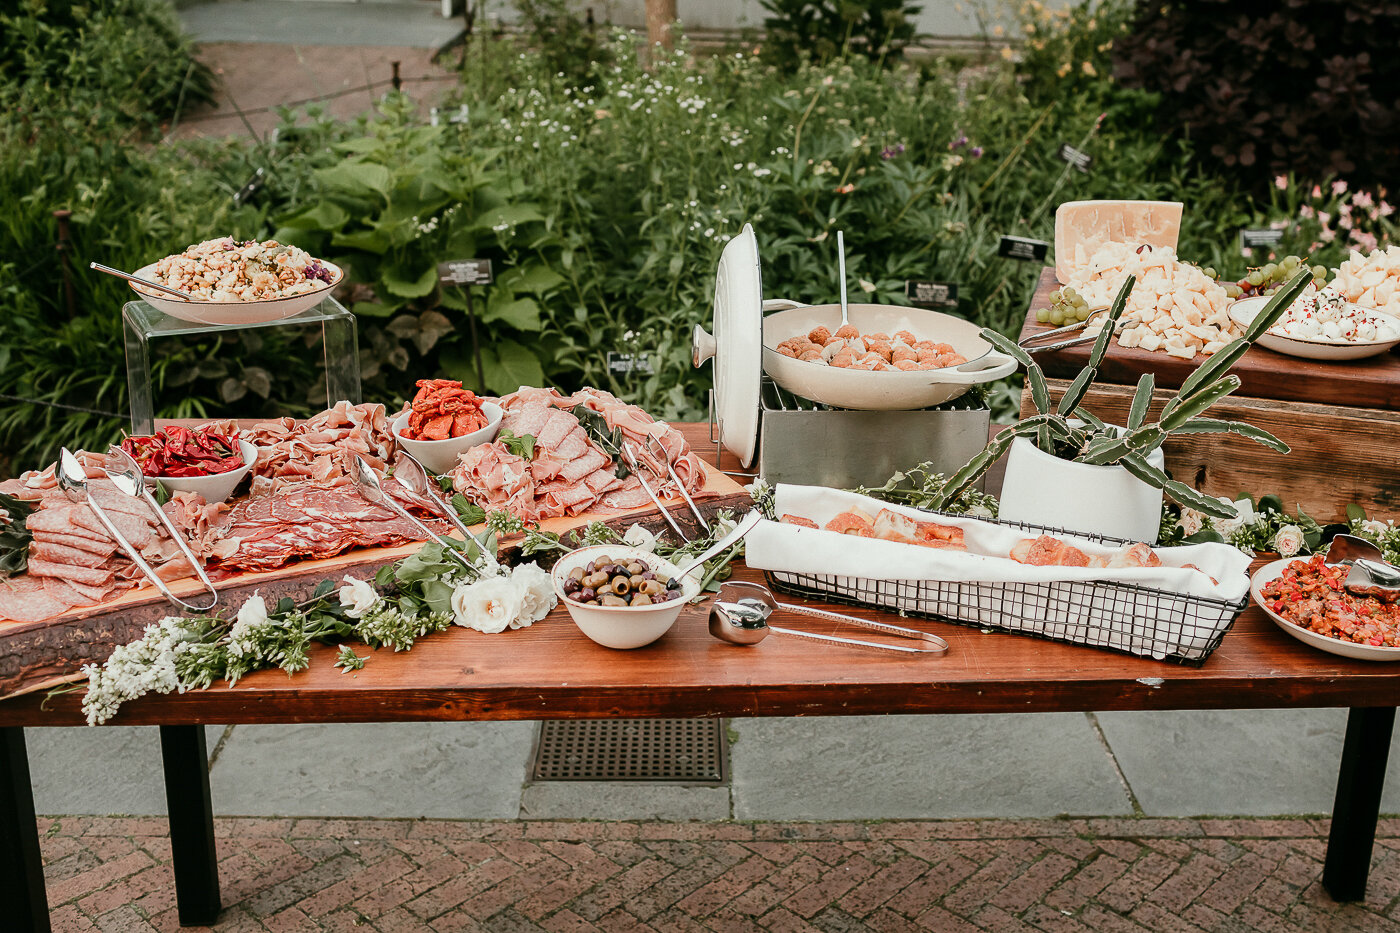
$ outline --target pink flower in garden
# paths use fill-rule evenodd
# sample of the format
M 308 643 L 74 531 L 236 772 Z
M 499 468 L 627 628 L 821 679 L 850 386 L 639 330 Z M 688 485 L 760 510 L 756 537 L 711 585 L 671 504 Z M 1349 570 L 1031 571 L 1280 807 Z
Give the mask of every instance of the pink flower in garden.
M 1357 207 L 1364 208 L 1370 208 L 1374 203 L 1372 196 L 1367 191 L 1359 191 L 1352 197 L 1352 204 Z
M 1332 195 L 1341 195 L 1347 191 L 1347 185 L 1345 181 L 1340 179 L 1333 182 L 1331 186 Z
M 1352 231 L 1350 235 L 1352 240 L 1368 252 L 1375 250 L 1377 246 L 1377 239 L 1375 235 L 1358 229 Z
M 1288 182 L 1286 176 L 1282 175 L 1278 175 L 1274 180 L 1275 187 L 1280 191 L 1288 189 Z
M 1252 257 L 1252 248 L 1248 247 L 1242 247 L 1241 251 L 1243 258 L 1248 258 Z
M 1379 216 L 1384 217 L 1389 216 L 1394 213 L 1395 209 L 1393 206 L 1386 201 L 1382 199 L 1377 209 Z
M 1107 116 L 1106 112 L 1100 114 L 1096 120 L 1095 126 L 1095 130 L 1097 130 L 1101 127 Z
M 1315 211 L 1313 207 L 1305 204 L 1299 207 L 1299 217 L 1303 219 L 1310 219 L 1314 217 Z
M 1321 187 L 1315 184 L 1311 192 L 1311 197 L 1315 199 L 1321 198 L 1323 193 Z
M 1309 249 L 1310 252 L 1315 252 L 1322 246 L 1321 242 L 1314 241 L 1311 245 Z
M 1325 227 L 1319 233 L 1320 239 L 1325 243 L 1334 241 L 1336 235 L 1334 231 L 1329 228 Z
M 1316 216 L 1319 223 L 1325 226 L 1330 222 L 1332 216 L 1328 213 L 1323 211 L 1318 211 Z

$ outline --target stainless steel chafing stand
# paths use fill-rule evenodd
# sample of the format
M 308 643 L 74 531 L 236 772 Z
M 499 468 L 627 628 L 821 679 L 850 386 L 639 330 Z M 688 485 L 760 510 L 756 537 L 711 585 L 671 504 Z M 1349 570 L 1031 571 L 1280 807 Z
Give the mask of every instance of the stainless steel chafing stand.
M 990 409 L 959 399 L 936 408 L 907 411 L 861 411 L 831 408 L 782 390 L 766 377 L 762 380 L 757 475 L 725 468 L 730 475 L 764 478 L 767 482 L 828 486 L 838 488 L 882 485 L 896 472 L 930 460 L 935 471 L 953 473 L 986 445 L 990 427 Z M 725 451 L 720 442 L 712 390 L 710 401 L 710 439 L 716 446 L 717 462 L 725 466 Z

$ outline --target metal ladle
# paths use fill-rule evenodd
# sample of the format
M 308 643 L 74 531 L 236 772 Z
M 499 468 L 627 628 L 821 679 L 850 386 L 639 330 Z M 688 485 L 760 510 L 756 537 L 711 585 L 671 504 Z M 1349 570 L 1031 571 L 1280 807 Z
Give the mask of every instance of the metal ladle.
M 434 509 L 459 531 L 466 542 L 474 546 L 477 553 L 483 561 L 492 566 L 499 566 L 498 562 L 476 538 L 457 513 L 456 509 L 438 493 L 439 487 L 428 470 L 418 460 L 405 450 L 400 450 L 393 476 L 411 493 L 432 503 Z
M 1327 556 L 1327 563 L 1350 565 L 1350 570 L 1344 585 L 1348 591 L 1358 595 L 1371 596 L 1392 601 L 1400 597 L 1400 569 L 1384 560 L 1382 551 L 1370 542 L 1355 535 L 1341 534 L 1333 537 Z
M 469 558 L 454 546 L 454 542 L 442 537 L 417 518 L 385 492 L 371 464 L 361 455 L 356 455 L 356 482 L 364 498 L 374 504 L 383 506 L 414 525 L 427 539 L 435 542 L 441 546 L 445 553 L 449 554 L 469 570 L 474 572 L 478 569 Z
M 743 582 L 731 582 L 723 585 L 712 607 L 709 619 L 709 630 L 712 635 L 731 644 L 750 645 L 760 643 L 770 631 L 830 643 L 908 653 L 942 654 L 948 651 L 948 642 L 937 636 L 916 630 L 809 607 L 777 601 L 770 590 L 759 584 Z M 898 637 L 930 643 L 933 647 L 919 648 L 839 637 L 768 625 L 767 618 L 779 609 L 826 620 L 858 626 Z
M 173 594 L 164 581 L 144 559 L 139 552 L 113 522 L 106 512 L 92 497 L 88 489 L 86 472 L 82 464 L 73 453 L 64 446 L 60 452 L 56 474 L 60 488 L 70 500 L 76 503 L 85 503 L 99 522 L 127 556 L 168 601 L 189 611 L 204 612 L 213 607 L 200 607 L 183 600 Z

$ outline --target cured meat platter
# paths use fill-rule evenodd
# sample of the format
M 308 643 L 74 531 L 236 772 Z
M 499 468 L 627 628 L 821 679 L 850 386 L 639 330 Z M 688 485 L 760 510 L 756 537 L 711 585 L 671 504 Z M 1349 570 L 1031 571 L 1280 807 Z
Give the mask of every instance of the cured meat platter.
M 355 457 L 383 472 L 385 489 L 405 507 L 423 505 L 392 477 L 396 452 L 384 406 L 341 404 L 306 422 L 220 423 L 219 432 L 238 433 L 258 448 L 250 490 L 227 505 L 179 493 L 163 506 L 215 584 L 221 609 L 234 610 L 249 596 L 307 598 L 320 580 L 371 576 L 380 567 L 416 552 L 425 536 L 361 494 L 348 478 Z M 502 400 L 501 439 L 469 448 L 443 480 L 484 513 L 503 511 L 545 532 L 561 533 L 601 520 L 618 529 L 641 522 L 660 532 L 663 518 L 638 477 L 619 467 L 623 447 L 635 468 L 650 470 L 660 481 L 650 484 L 683 529 L 694 520 L 675 486 L 681 483 L 706 516 L 750 502 L 739 483 L 698 460 L 684 432 L 595 389 L 565 397 L 551 390 L 524 389 Z M 78 679 L 83 665 L 104 661 L 114 648 L 140 637 L 146 626 L 177 611 L 93 525 L 85 508 L 59 492 L 51 467 L 3 484 L 0 490 L 33 501 L 29 572 L 0 580 L 0 699 Z M 85 455 L 89 492 L 152 564 L 175 570 L 161 575 L 174 597 L 191 600 L 203 591 L 156 522 L 101 479 L 92 454 Z M 448 526 L 426 508 L 414 510 L 436 531 L 446 533 Z M 500 541 L 504 557 L 520 546 L 521 534 Z M 511 446 L 524 435 L 530 444 Z

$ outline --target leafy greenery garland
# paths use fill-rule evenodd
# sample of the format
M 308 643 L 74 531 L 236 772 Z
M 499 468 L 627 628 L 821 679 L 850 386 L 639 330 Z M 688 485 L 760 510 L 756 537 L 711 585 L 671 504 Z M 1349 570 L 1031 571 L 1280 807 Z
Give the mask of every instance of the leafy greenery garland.
M 24 572 L 27 568 L 27 556 L 32 534 L 27 528 L 26 520 L 38 505 L 4 494 L 0 494 L 0 578 Z

